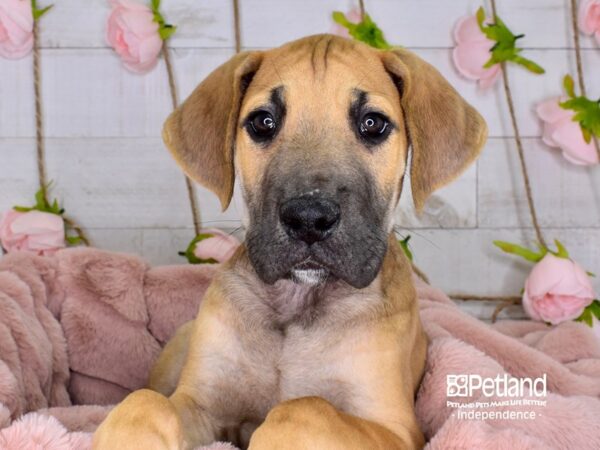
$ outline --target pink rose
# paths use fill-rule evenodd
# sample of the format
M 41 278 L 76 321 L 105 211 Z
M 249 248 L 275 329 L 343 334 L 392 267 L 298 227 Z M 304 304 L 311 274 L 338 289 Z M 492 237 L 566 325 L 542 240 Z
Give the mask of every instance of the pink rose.
M 522 302 L 526 313 L 534 320 L 549 322 L 555 324 L 577 318 L 595 297 L 590 278 L 578 264 L 569 259 L 557 257 L 549 253 L 534 266 L 526 282 Z
M 194 249 L 194 255 L 198 258 L 205 261 L 212 259 L 220 263 L 227 261 L 233 255 L 240 244 L 239 240 L 233 236 L 217 229 L 204 229 L 200 231 L 200 235 L 206 234 L 213 235 L 198 242 Z
M 9 210 L 3 214 L 0 220 L 0 242 L 2 246 L 7 252 L 18 251 L 26 251 L 36 253 L 39 255 L 49 255 L 66 246 L 64 221 L 62 217 L 58 215 L 34 210 L 27 212 L 20 212 L 13 210 Z
M 33 49 L 33 27 L 34 23 L 31 0 L 0 0 L 0 56 L 11 59 L 17 59 L 25 56 Z
M 137 73 L 147 72 L 156 65 L 163 43 L 159 33 L 159 24 L 155 22 L 153 13 L 149 7 L 130 0 L 110 0 L 112 11 L 108 19 L 107 34 L 107 40 L 121 58 L 126 68 Z
M 600 45 L 600 0 L 587 0 L 589 1 L 584 1 L 580 4 L 579 13 L 579 27 L 581 31 L 587 35 L 594 35 L 599 45 Z
M 577 165 L 590 165 L 598 163 L 598 155 L 595 149 L 593 142 L 585 142 L 579 123 L 572 120 L 575 113 L 571 110 L 560 107 L 559 103 L 567 99 L 565 98 L 553 98 L 539 104 L 536 109 L 537 114 L 544 123 L 544 126 L 542 138 L 543 142 L 552 147 L 559 147 L 562 151 L 562 155 L 570 162 Z
M 494 41 L 487 38 L 480 29 L 477 20 L 476 16 L 466 16 L 459 20 L 454 29 L 454 38 L 457 44 L 452 53 L 454 64 L 461 75 L 468 79 L 478 81 L 480 88 L 488 88 L 495 82 L 500 72 L 500 65 L 496 64 L 488 69 L 483 67 L 491 57 L 490 49 L 495 45 Z

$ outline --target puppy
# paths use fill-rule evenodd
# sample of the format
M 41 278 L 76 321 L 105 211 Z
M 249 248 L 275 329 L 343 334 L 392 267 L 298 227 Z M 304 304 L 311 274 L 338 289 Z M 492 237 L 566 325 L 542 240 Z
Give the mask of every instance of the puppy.
M 425 444 L 414 413 L 414 397 L 423 371 L 427 344 L 420 321 L 410 265 L 392 234 L 393 218 L 407 167 L 408 147 L 412 148 L 410 179 L 415 208 L 420 209 L 431 192 L 455 178 L 476 158 L 487 136 L 486 124 L 434 68 L 406 49 L 379 51 L 357 42 L 325 34 L 298 40 L 273 50 L 240 53 L 209 75 L 165 123 L 164 141 L 187 175 L 216 193 L 224 209 L 229 205 L 237 176 L 247 208 L 245 243 L 221 269 L 204 296 L 196 321 L 183 327 L 165 349 L 151 375 L 150 388 L 132 393 L 111 413 L 93 437 L 95 449 L 187 449 L 225 439 L 250 449 L 414 449 Z

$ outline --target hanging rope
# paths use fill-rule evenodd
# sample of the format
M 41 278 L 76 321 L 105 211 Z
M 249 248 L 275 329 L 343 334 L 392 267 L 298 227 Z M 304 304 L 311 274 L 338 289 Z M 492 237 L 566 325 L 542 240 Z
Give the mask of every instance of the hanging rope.
M 45 197 L 46 197 L 47 179 L 45 165 L 45 149 L 43 135 L 43 120 L 42 111 L 41 88 L 40 61 L 38 35 L 39 34 L 37 21 L 34 21 L 33 30 L 33 37 L 34 41 L 33 52 L 33 68 L 34 88 L 35 110 L 36 143 L 37 157 L 38 183 Z
M 233 15 L 234 19 L 235 41 L 235 45 L 236 53 L 239 53 L 241 50 L 241 32 L 240 17 L 239 0 L 233 0 Z
M 579 33 L 577 21 L 577 0 L 571 0 L 571 19 L 575 48 L 576 64 L 578 79 L 580 90 L 582 96 L 587 96 L 583 70 Z M 592 138 L 597 154 L 600 162 L 600 145 L 596 136 L 592 134 Z
M 506 308 L 513 305 L 517 305 L 521 304 L 522 300 L 521 296 L 482 296 L 467 294 L 450 294 L 449 297 L 454 300 L 469 301 L 496 302 L 502 302 L 496 306 L 491 317 L 491 322 L 495 323 L 500 312 Z
M 533 198 L 530 181 L 527 168 L 519 129 L 516 117 L 513 98 L 511 90 L 505 62 L 501 62 L 501 70 L 505 94 L 508 104 L 511 121 L 515 136 L 515 141 L 519 157 L 521 170 L 523 177 L 524 185 L 530 214 L 533 226 L 539 243 L 547 249 L 547 245 L 538 222 L 537 214 Z M 496 0 L 491 0 L 492 11 L 495 19 L 497 17 Z
M 33 76 L 34 92 L 35 110 L 36 144 L 36 153 L 39 188 L 48 204 L 47 189 L 48 187 L 47 174 L 45 163 L 45 141 L 43 131 L 43 114 L 41 88 L 40 54 L 39 43 L 39 30 L 37 20 L 34 20 L 33 29 Z M 73 230 L 85 245 L 90 246 L 90 241 L 87 237 L 82 229 L 74 221 L 62 215 L 65 225 Z
M 364 20 L 364 17 L 366 13 L 365 5 L 364 4 L 364 0 L 359 0 L 359 7 L 361 18 L 361 20 Z
M 173 67 L 171 62 L 170 51 L 167 44 L 167 40 L 165 40 L 163 44 L 162 52 L 167 72 L 170 93 L 173 111 L 177 108 L 179 103 L 177 93 Z M 185 176 L 185 180 L 192 217 L 194 230 L 196 236 L 200 234 L 201 226 L 200 216 L 196 194 L 192 181 L 189 177 Z

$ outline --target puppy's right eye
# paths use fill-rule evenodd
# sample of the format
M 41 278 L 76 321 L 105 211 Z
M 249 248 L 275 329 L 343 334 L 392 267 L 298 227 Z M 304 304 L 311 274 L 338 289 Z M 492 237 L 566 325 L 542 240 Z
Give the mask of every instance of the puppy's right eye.
M 272 138 L 277 130 L 277 124 L 272 114 L 266 111 L 257 111 L 250 116 L 247 123 L 247 130 L 252 138 L 258 141 L 264 141 Z

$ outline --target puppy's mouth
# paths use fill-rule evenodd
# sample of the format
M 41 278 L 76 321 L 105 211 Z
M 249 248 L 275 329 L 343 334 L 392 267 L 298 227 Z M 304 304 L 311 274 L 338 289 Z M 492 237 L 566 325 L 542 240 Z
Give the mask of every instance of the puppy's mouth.
M 327 268 L 310 257 L 292 267 L 288 276 L 296 283 L 311 286 L 322 284 L 329 278 L 330 272 Z

